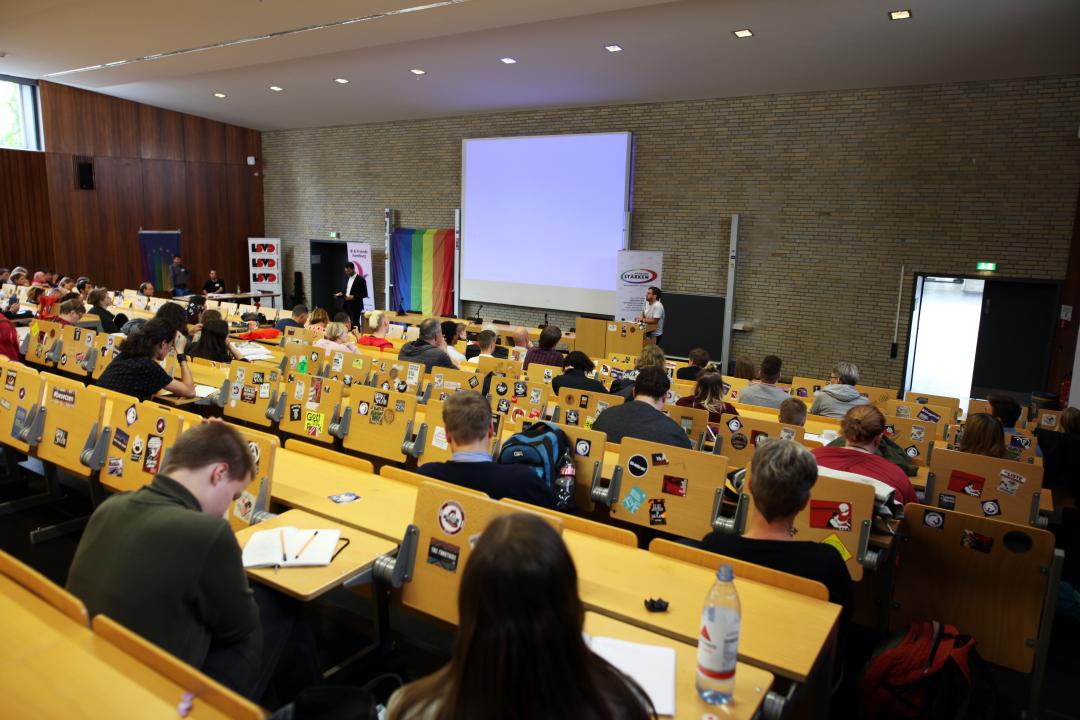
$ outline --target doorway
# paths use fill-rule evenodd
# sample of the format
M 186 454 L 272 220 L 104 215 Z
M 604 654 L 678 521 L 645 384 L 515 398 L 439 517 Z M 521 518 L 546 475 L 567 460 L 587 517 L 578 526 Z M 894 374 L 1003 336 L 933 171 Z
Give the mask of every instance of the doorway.
M 346 243 L 340 242 L 329 242 L 310 240 L 311 288 L 311 308 L 321 307 L 327 310 L 332 317 L 340 307 L 340 301 L 334 294 L 344 288 L 345 277 L 343 268 L 348 259 Z
M 991 392 L 1009 393 L 1026 406 L 1032 391 L 1043 390 L 1047 380 L 1059 294 L 1057 283 L 933 275 L 919 272 L 915 278 L 904 390 L 959 398 L 964 408 L 971 397 L 984 398 Z

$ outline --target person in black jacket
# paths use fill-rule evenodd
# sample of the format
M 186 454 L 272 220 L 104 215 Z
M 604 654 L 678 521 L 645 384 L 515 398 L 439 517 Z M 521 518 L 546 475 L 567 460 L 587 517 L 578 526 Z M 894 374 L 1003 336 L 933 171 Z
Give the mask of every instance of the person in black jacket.
M 492 434 L 492 413 L 489 403 L 480 393 L 473 391 L 460 391 L 451 395 L 443 405 L 443 417 L 446 439 L 453 453 L 450 461 L 426 463 L 417 469 L 420 474 L 467 488 L 480 491 L 497 500 L 506 497 L 546 508 L 554 508 L 554 497 L 544 481 L 529 467 L 522 465 L 503 465 L 494 463 L 490 453 Z
M 466 346 L 465 356 L 467 360 L 471 360 L 477 357 L 488 355 L 498 359 L 507 359 L 509 356 L 509 351 L 507 347 L 498 344 L 498 336 L 496 332 L 486 327 L 477 335 L 475 343 L 471 343 Z
M 623 404 L 604 410 L 595 420 L 591 429 L 606 433 L 608 442 L 620 443 L 625 436 L 690 449 L 692 443 L 683 428 L 663 412 L 666 395 L 670 387 L 670 381 L 664 369 L 654 366 L 643 368 L 637 375 L 633 388 L 633 399 Z
M 551 383 L 553 391 L 557 397 L 563 387 L 591 392 L 608 393 L 607 388 L 599 381 L 587 376 L 595 369 L 594 363 L 586 354 L 580 351 L 572 351 L 565 357 L 564 373 L 552 379 Z
M 105 288 L 97 288 L 90 292 L 87 301 L 90 306 L 88 313 L 96 317 L 100 320 L 103 331 L 110 334 L 120 332 L 120 328 L 124 323 L 116 323 L 116 318 L 108 309 L 112 301 L 111 293 Z M 128 321 L 125 316 L 124 322 Z
M 702 348 L 695 348 L 690 350 L 688 357 L 689 365 L 676 371 L 676 378 L 680 380 L 697 380 L 700 375 L 707 369 L 710 361 L 710 357 L 708 351 Z

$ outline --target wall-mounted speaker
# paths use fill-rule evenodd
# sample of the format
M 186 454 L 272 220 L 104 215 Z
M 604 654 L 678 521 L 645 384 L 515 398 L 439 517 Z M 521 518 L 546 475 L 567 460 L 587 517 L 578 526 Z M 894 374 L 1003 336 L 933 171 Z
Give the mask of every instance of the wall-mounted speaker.
M 94 171 L 93 158 L 84 156 L 74 156 L 74 164 L 76 188 L 82 190 L 92 190 L 95 188 L 94 179 Z

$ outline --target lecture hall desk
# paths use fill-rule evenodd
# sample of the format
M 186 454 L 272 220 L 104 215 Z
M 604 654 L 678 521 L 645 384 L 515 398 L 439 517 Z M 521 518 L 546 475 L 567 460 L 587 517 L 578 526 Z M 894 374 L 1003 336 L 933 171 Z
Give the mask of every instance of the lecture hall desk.
M 134 720 L 178 717 L 177 706 L 184 693 L 184 689 L 99 637 L 9 578 L 0 575 L 0 635 L 5 639 L 0 645 L 0 702 L 4 717 L 67 720 L 71 718 L 130 718 Z M 190 717 L 194 720 L 227 717 L 196 698 Z

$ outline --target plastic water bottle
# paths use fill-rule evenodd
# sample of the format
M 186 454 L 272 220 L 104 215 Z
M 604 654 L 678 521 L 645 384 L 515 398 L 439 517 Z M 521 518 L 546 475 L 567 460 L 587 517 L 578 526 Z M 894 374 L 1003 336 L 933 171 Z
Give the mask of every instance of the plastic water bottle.
M 556 509 L 563 512 L 572 512 L 575 508 L 576 469 L 568 451 L 562 458 L 555 484 L 555 493 Z
M 696 688 L 700 697 L 708 704 L 725 704 L 731 702 L 735 685 L 735 675 L 741 619 L 740 603 L 733 582 L 733 572 L 730 565 L 724 564 L 718 569 L 716 581 L 706 596 L 698 642 L 698 663 L 696 677 Z

